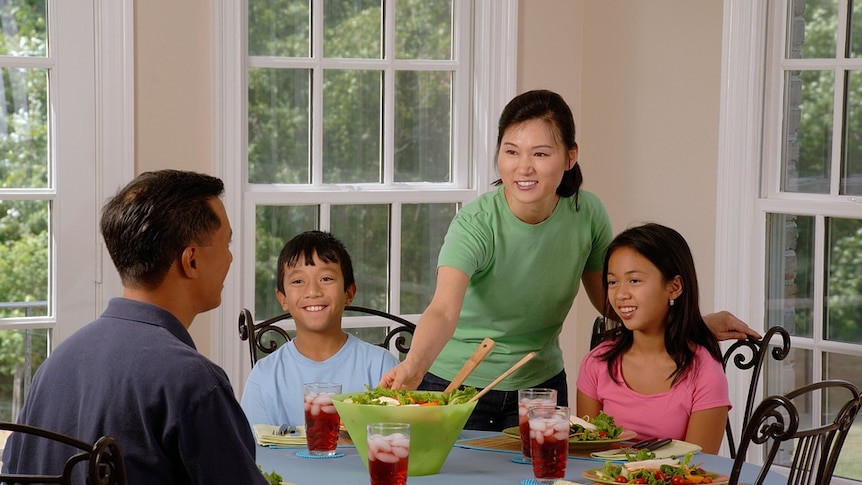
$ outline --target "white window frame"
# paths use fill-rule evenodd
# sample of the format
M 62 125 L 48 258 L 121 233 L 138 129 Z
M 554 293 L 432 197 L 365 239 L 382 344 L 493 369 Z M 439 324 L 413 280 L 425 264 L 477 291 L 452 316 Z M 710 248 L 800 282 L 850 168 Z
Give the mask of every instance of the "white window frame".
M 225 283 L 222 305 L 213 312 L 217 330 L 213 334 L 213 356 L 224 368 L 239 395 L 250 370 L 246 348 L 237 337 L 237 315 L 253 299 L 254 261 L 254 212 L 243 210 L 245 187 L 243 166 L 247 133 L 245 109 L 246 89 L 245 33 L 244 20 L 246 3 L 233 0 L 215 0 L 214 12 L 215 58 L 215 143 L 216 175 L 224 179 L 226 187 L 225 206 L 235 230 L 242 228 L 233 240 L 234 263 Z M 518 0 L 473 0 L 471 100 L 467 104 L 471 110 L 471 122 L 468 139 L 471 163 L 469 187 L 472 198 L 487 189 L 496 176 L 492 164 L 498 114 L 516 91 L 517 20 Z M 334 193 L 332 203 L 339 202 L 338 196 Z
M 760 332 L 764 329 L 765 309 L 766 214 L 772 212 L 811 213 L 812 194 L 779 194 L 779 175 L 770 160 L 776 160 L 780 152 L 783 91 L 779 88 L 769 89 L 782 84 L 772 78 L 771 62 L 782 58 L 781 44 L 771 43 L 767 35 L 783 35 L 783 15 L 782 11 L 770 12 L 770 2 L 782 10 L 786 7 L 786 0 L 725 0 L 723 38 L 717 199 L 716 284 L 715 307 L 730 310 Z M 859 212 L 858 197 L 820 197 L 815 213 L 858 218 Z M 728 375 L 731 402 L 744 402 L 748 382 L 735 372 Z M 811 339 L 792 337 L 792 347 L 826 351 L 833 343 L 817 344 Z M 763 461 L 757 452 L 748 454 L 747 460 L 756 463 Z M 741 416 L 731 415 L 735 431 L 741 428 Z M 860 482 L 834 477 L 832 483 L 847 484 Z M 814 358 L 815 378 L 819 379 L 820 359 Z M 822 302 L 814 304 L 815 312 L 822 312 Z M 755 402 L 763 398 L 761 389 Z M 822 249 L 816 258 L 823 259 Z M 847 350 L 848 344 L 837 344 Z
M 108 297 L 120 294 L 121 285 L 115 271 L 103 274 L 104 261 L 111 263 L 102 246 L 97 226 L 103 199 L 132 177 L 134 156 L 133 0 L 48 0 L 49 39 L 56 45 L 48 57 L 28 59 L 29 66 L 56 69 L 50 79 L 49 122 L 54 133 L 50 152 L 50 188 L 25 191 L 53 201 L 56 208 L 51 214 L 52 238 L 49 252 L 56 257 L 49 262 L 49 313 L 43 318 L 3 319 L 0 329 L 48 328 L 52 330 L 50 344 L 52 348 L 98 315 Z

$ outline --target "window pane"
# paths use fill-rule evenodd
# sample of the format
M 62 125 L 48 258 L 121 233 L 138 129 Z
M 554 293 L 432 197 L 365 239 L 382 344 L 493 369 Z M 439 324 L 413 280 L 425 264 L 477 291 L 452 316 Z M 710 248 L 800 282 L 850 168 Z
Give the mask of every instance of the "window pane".
M 836 58 L 837 32 L 837 0 L 788 0 L 788 27 L 787 50 L 786 54 L 788 58 Z
M 779 325 L 785 328 L 793 335 L 811 337 L 813 313 L 812 303 L 814 294 L 813 269 L 814 257 L 814 217 L 779 214 L 767 214 L 767 227 L 766 312 L 767 326 Z
M 378 71 L 329 70 L 324 73 L 323 110 L 324 110 L 323 173 L 324 183 L 382 183 L 382 159 L 381 136 L 382 112 L 382 74 Z
M 48 159 L 47 70 L 37 69 L 0 68 L 0 106 L 3 115 L 0 119 L 0 187 L 9 188 L 48 188 Z
M 832 146 L 834 71 L 791 71 L 786 74 L 782 161 L 782 190 L 788 192 L 817 193 L 824 194 L 829 192 L 829 182 Z
M 453 16 L 451 0 L 446 1 L 412 0 L 397 0 L 395 8 L 396 48 L 395 56 L 399 59 L 428 59 L 441 60 L 453 58 Z
M 858 387 L 862 387 L 859 370 L 862 366 L 862 357 L 831 353 L 825 353 L 823 366 L 825 375 L 823 379 L 840 379 L 849 381 Z M 855 450 L 857 453 L 842 453 L 836 466 L 835 475 L 858 480 L 862 479 L 862 467 L 859 463 L 859 443 L 862 443 L 862 426 L 857 419 L 856 423 L 852 426 L 845 443 L 845 448 Z M 822 419 L 829 421 L 833 420 L 841 405 L 829 400 L 829 395 L 824 405 L 825 414 Z M 842 395 L 836 394 L 836 398 L 846 398 L 846 392 Z
M 255 225 L 255 289 L 254 316 L 256 320 L 262 320 L 283 313 L 282 309 L 275 296 L 277 285 L 277 263 L 279 255 L 284 245 L 296 235 L 304 231 L 317 229 L 319 222 L 319 207 L 314 204 L 304 206 L 260 206 L 256 207 Z
M 847 75 L 847 81 L 845 105 L 844 135 L 843 146 L 844 150 L 841 170 L 840 191 L 841 195 L 862 195 L 862 71 L 850 71 Z
M 24 330 L 0 330 L 0 420 L 16 422 L 20 410 L 34 374 L 39 365 L 44 361 L 48 354 L 49 330 L 45 329 L 26 329 Z M 0 449 L 5 443 L 6 435 L 0 434 Z
M 862 239 L 862 220 L 829 218 L 827 222 L 827 244 L 826 312 L 827 318 L 824 334 L 827 339 L 853 343 L 862 343 L 862 290 Z
M 780 394 L 784 394 L 792 390 L 819 379 L 814 379 L 813 370 L 813 359 L 811 350 L 791 346 L 788 356 L 782 362 L 770 358 L 764 359 L 764 396 Z
M 44 316 L 48 314 L 48 216 L 48 201 L 6 201 L 0 200 L 0 291 L 3 307 L 0 307 L 0 317 Z
M 0 3 L 0 55 L 38 57 L 45 57 L 47 50 L 47 37 L 46 33 L 47 23 L 47 10 L 45 0 L 7 0 Z
M 248 54 L 254 56 L 265 56 L 298 57 L 305 58 L 310 57 L 311 38 L 310 33 L 310 0 L 248 0 Z
M 388 285 L 389 263 L 390 206 L 386 205 L 344 205 L 331 207 L 331 233 L 343 242 L 351 257 L 358 289 L 354 301 L 354 305 L 389 311 Z
M 415 71 L 402 71 L 396 73 L 396 77 L 395 162 L 396 169 L 395 180 L 399 182 L 451 182 L 451 144 L 452 78 L 451 72 Z
M 400 297 L 402 314 L 421 314 L 430 302 L 435 288 L 437 261 L 445 234 L 457 208 L 456 204 L 404 204 L 402 208 L 401 279 Z
M 860 57 L 862 54 L 862 2 L 854 1 L 849 3 L 852 6 L 850 15 L 849 39 L 848 44 L 848 57 Z
M 325 0 L 324 5 L 324 58 L 355 58 L 378 59 L 382 58 L 382 2 L 378 0 Z
M 310 184 L 310 70 L 250 69 L 248 73 L 248 179 L 250 183 L 275 183 Z

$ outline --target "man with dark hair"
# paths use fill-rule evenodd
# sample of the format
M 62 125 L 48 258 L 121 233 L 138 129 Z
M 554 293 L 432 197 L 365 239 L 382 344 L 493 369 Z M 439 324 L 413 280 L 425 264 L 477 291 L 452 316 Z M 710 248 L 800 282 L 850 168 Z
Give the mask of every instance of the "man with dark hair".
M 112 298 L 102 316 L 63 341 L 38 369 L 18 422 L 57 431 L 92 443 L 105 434 L 117 439 L 124 454 L 129 483 L 146 485 L 238 483 L 263 485 L 267 483 L 255 464 L 255 443 L 249 427 L 224 371 L 197 351 L 187 330 L 197 314 L 213 309 L 221 303 L 221 290 L 233 258 L 229 247 L 232 231 L 221 197 L 224 187 L 221 179 L 192 172 L 166 170 L 141 174 L 109 200 L 102 211 L 101 232 L 124 287 L 122 298 Z M 58 473 L 68 456 L 67 449 L 28 436 L 12 434 L 2 455 L 4 471 L 15 473 Z

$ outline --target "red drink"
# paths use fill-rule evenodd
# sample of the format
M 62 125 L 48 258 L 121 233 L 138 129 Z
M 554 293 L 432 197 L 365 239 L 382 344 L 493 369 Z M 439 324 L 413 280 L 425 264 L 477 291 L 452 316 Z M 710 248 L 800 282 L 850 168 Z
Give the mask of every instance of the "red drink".
M 520 408 L 524 408 L 525 415 L 519 415 L 519 429 L 522 453 L 523 456 L 527 458 L 531 458 L 531 446 L 529 422 L 528 418 L 526 415 L 526 407 L 519 405 L 519 414 L 521 410 Z
M 526 458 L 531 458 L 530 432 L 528 411 L 531 406 L 545 406 L 554 407 L 557 402 L 557 390 L 546 388 L 531 388 L 529 389 L 523 389 L 518 391 L 519 401 L 519 430 L 522 454 Z
M 408 458 L 401 459 L 394 463 L 388 463 L 378 459 L 373 461 L 369 456 L 369 469 L 371 485 L 403 485 L 407 483 Z
M 559 479 L 564 478 L 568 457 L 569 415 L 569 409 L 565 407 L 535 407 L 530 409 L 529 416 L 531 450 L 534 475 L 536 479 Z
M 368 445 L 368 466 L 371 485 L 405 485 L 407 481 L 408 469 L 409 441 L 409 425 L 398 423 L 378 423 L 369 425 L 367 441 Z
M 532 440 L 532 460 L 534 471 L 535 478 L 552 478 L 557 479 L 565 477 L 565 473 L 568 456 L 568 437 L 564 440 L 549 439 L 540 444 L 536 440 Z
M 307 389 L 304 398 L 307 445 L 310 455 L 334 455 L 336 451 L 339 431 L 340 419 L 331 399 L 335 392 L 315 392 Z

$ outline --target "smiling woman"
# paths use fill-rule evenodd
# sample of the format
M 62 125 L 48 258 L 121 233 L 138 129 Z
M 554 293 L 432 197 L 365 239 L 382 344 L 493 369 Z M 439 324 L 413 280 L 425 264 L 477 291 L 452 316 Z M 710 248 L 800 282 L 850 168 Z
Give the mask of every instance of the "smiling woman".
M 571 109 L 557 93 L 537 89 L 514 97 L 505 107 L 499 119 L 496 162 L 501 176 L 496 190 L 483 194 L 454 215 L 437 262 L 437 281 L 434 297 L 422 316 L 406 360 L 383 378 L 382 386 L 445 390 L 480 340 L 491 338 L 497 345 L 465 381 L 466 385 L 485 389 L 516 362 L 535 352 L 535 357 L 481 398 L 466 428 L 496 430 L 518 425 L 518 388 L 556 388 L 558 403 L 567 404 L 567 385 L 558 338 L 565 317 L 582 282 L 596 308 L 601 304 L 600 266 L 605 249 L 611 238 L 610 220 L 597 196 L 580 189 L 583 178 L 576 160 L 575 126 Z

